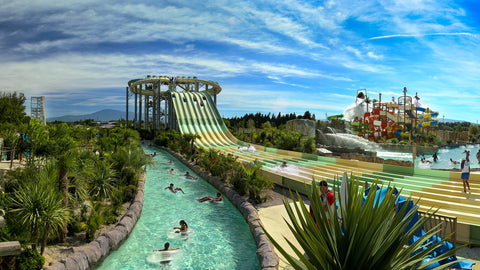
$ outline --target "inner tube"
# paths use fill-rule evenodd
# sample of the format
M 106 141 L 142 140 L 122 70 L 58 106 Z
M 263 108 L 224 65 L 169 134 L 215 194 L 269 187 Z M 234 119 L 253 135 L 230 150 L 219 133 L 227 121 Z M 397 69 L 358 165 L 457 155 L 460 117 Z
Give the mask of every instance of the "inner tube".
M 181 249 L 177 249 L 175 250 L 159 251 L 157 250 L 152 252 L 148 255 L 146 259 L 148 263 L 155 264 L 162 263 L 166 263 L 179 258 L 183 255 L 183 251 Z
M 169 238 L 173 238 L 180 239 L 184 241 L 188 239 L 193 232 L 193 230 L 189 228 L 188 227 L 187 232 L 181 232 L 177 233 L 175 232 L 179 229 L 175 229 L 168 232 L 167 235 Z
M 224 202 L 223 199 L 220 201 L 212 200 L 208 201 L 212 204 L 219 204 Z

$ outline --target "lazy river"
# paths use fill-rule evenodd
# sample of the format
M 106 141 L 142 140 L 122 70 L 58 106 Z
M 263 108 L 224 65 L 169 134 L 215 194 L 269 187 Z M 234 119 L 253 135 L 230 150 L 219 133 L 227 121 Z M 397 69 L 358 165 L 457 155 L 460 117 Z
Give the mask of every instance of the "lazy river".
M 117 250 L 112 252 L 96 269 L 100 270 L 113 269 L 245 269 L 260 269 L 256 253 L 256 246 L 247 224 L 237 209 L 224 196 L 224 202 L 216 204 L 209 202 L 200 203 L 194 200 L 208 195 L 215 196 L 217 190 L 202 179 L 196 180 L 185 179 L 182 175 L 189 169 L 168 153 L 157 149 L 145 147 L 145 154 L 158 153 L 154 158 L 154 164 L 147 169 L 143 210 L 140 218 L 130 236 Z M 154 250 L 161 249 L 168 240 L 171 248 L 180 248 L 181 253 L 173 256 L 171 261 L 167 263 L 152 263 L 147 261 L 147 256 Z M 172 228 L 179 226 L 179 220 L 185 220 L 192 231 L 186 238 L 171 232 Z M 182 188 L 186 194 L 174 193 L 165 189 L 170 183 Z M 171 175 L 168 171 L 172 168 L 176 171 L 176 175 Z M 171 159 L 174 163 L 168 164 Z

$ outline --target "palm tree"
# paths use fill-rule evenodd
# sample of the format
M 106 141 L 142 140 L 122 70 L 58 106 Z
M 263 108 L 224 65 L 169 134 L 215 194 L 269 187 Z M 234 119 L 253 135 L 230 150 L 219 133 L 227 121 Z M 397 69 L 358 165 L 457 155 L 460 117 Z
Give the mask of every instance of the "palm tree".
M 454 129 L 455 138 L 455 142 L 459 141 L 458 140 L 458 135 L 463 131 L 463 127 L 459 124 L 457 124 Z
M 102 201 L 108 198 L 111 198 L 115 189 L 116 175 L 116 171 L 112 168 L 112 164 L 108 164 L 107 162 L 103 161 L 99 161 L 91 168 L 85 172 L 88 178 L 89 184 L 89 194 L 91 198 L 95 200 Z
M 69 193 L 72 195 L 71 198 L 73 202 L 73 206 L 76 207 L 84 203 L 88 199 L 89 187 L 89 180 L 88 176 L 85 172 L 89 170 L 94 166 L 100 162 L 100 160 L 98 156 L 90 150 L 84 149 L 80 151 L 75 165 L 73 168 L 75 177 L 72 177 L 69 181 Z
M 153 163 L 152 159 L 148 156 L 145 155 L 141 147 L 137 145 L 131 145 L 124 147 L 120 148 L 116 153 L 112 154 L 112 158 L 114 162 L 114 167 L 119 174 L 120 181 L 122 185 L 136 185 L 136 181 L 139 175 L 143 170 L 144 166 L 149 165 Z
M 77 152 L 78 151 L 69 149 L 61 153 L 57 158 L 57 166 L 59 170 L 59 176 L 60 188 L 63 198 L 63 208 L 69 208 L 69 191 L 68 193 L 69 185 L 69 171 L 73 169 L 76 165 L 77 159 L 76 160 Z M 66 223 L 59 236 L 59 240 L 64 243 L 66 241 L 67 231 L 67 225 Z
M 364 101 L 366 105 L 366 111 L 369 112 L 369 104 L 373 101 L 367 96 L 364 100 Z
M 52 230 L 60 229 L 68 223 L 70 217 L 68 209 L 62 206 L 62 198 L 52 185 L 39 185 L 29 185 L 22 188 L 13 194 L 11 211 L 21 224 L 25 225 L 29 228 L 30 234 L 30 241 L 32 244 L 32 248 L 36 249 L 39 238 L 39 231 L 43 228 L 41 247 L 41 254 L 43 254 L 49 235 Z
M 351 178 L 348 189 L 348 200 L 345 206 L 339 198 L 339 205 L 333 213 L 329 208 L 329 220 L 323 208 L 317 188 L 313 188 L 313 192 L 308 194 L 315 220 L 310 214 L 305 204 L 297 192 L 298 202 L 294 201 L 293 208 L 285 199 L 284 204 L 287 211 L 289 220 L 288 225 L 290 230 L 304 251 L 305 255 L 292 243 L 287 240 L 289 245 L 295 253 L 296 257 L 286 252 L 274 238 L 266 231 L 267 236 L 286 259 L 291 266 L 296 269 L 421 269 L 451 256 L 458 248 L 438 256 L 423 264 L 423 260 L 429 257 L 433 250 L 443 244 L 443 241 L 429 246 L 426 245 L 428 239 L 438 232 L 438 226 L 427 232 L 415 242 L 407 247 L 407 243 L 423 226 L 429 217 L 424 218 L 412 223 L 417 208 L 415 203 L 411 209 L 407 209 L 408 202 L 402 207 L 397 209 L 397 199 L 401 198 L 399 193 L 395 194 L 395 189 L 389 186 L 384 198 L 391 198 L 391 200 L 386 199 L 378 200 L 376 192 L 369 192 L 365 200 L 364 195 L 364 189 L 357 178 Z M 291 199 L 295 198 L 291 192 Z M 314 180 L 312 186 L 316 186 Z M 321 222 L 328 219 L 328 222 Z M 337 218 L 341 215 L 342 219 Z

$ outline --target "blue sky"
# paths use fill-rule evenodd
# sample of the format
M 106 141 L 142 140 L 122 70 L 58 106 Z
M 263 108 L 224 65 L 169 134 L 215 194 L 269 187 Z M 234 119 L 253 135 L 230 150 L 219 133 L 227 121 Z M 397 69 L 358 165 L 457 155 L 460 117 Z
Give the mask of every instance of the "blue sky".
M 125 88 L 129 80 L 144 77 L 148 74 L 175 76 L 196 76 L 202 79 L 217 81 L 223 89 L 218 98 L 218 109 L 224 117 L 240 116 L 246 113 L 303 113 L 308 110 L 319 118 L 340 113 L 353 102 L 358 88 L 366 88 L 370 97 L 390 100 L 403 94 L 403 87 L 407 87 L 407 95 L 419 94 L 422 102 L 440 113 L 440 117 L 477 122 L 480 117 L 480 46 L 480 4 L 476 1 L 423 1 L 419 0 L 377 1 L 304 1 L 290 0 L 244 1 L 208 0 L 145 1 L 37 0 L 0 1 L 0 91 L 22 91 L 29 100 L 31 96 L 45 96 L 47 117 L 94 112 L 105 108 L 125 110 Z

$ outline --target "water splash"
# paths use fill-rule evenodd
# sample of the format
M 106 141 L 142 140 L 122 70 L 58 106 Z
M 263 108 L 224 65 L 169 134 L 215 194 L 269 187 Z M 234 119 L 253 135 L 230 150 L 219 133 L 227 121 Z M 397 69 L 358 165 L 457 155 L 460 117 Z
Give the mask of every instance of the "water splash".
M 377 145 L 377 144 L 366 139 L 353 134 L 341 133 L 328 133 L 323 135 L 327 138 L 327 145 L 332 145 L 345 147 L 354 148 L 359 147 L 366 150 L 378 150 L 382 148 Z

